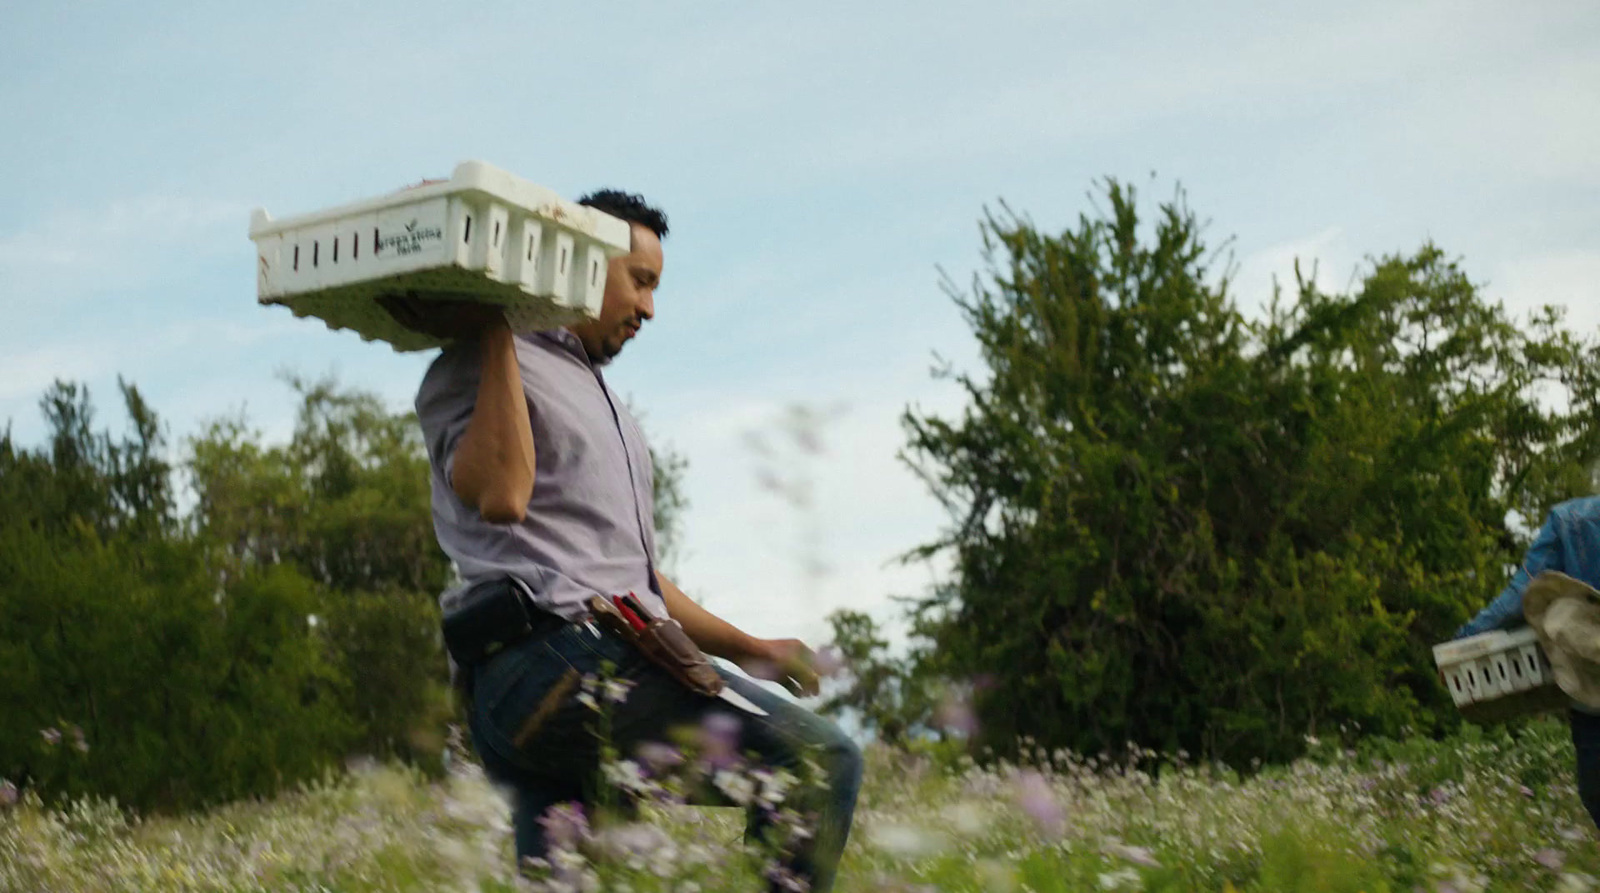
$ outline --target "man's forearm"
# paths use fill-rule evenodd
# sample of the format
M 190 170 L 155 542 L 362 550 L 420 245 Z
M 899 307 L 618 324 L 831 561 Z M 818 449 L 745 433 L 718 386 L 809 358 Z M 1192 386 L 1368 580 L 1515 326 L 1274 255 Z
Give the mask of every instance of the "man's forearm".
M 532 490 L 535 474 L 535 452 L 512 332 L 502 323 L 484 332 L 480 340 L 480 377 L 473 415 L 455 450 L 451 484 L 464 503 L 478 509 L 485 519 L 498 524 L 522 520 Z
M 736 662 L 748 657 L 754 652 L 756 639 L 698 605 L 659 571 L 656 575 L 669 615 L 679 623 L 691 639 L 706 653 Z
M 1522 564 L 1514 574 L 1510 582 L 1493 601 L 1459 629 L 1455 635 L 1460 638 L 1524 623 L 1522 601 L 1523 592 L 1534 577 L 1547 570 L 1563 571 L 1565 567 L 1563 561 L 1564 551 L 1558 529 L 1557 518 L 1553 510 L 1530 546 Z

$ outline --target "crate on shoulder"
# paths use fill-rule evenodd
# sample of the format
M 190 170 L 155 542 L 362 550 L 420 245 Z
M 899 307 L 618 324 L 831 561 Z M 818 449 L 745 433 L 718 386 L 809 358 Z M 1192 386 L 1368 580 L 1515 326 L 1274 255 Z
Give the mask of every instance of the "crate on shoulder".
M 549 190 L 479 160 L 460 163 L 448 180 L 428 181 L 386 195 L 277 221 L 261 208 L 253 212 L 249 234 L 258 251 L 258 302 L 286 306 L 298 317 L 315 317 L 332 329 L 350 329 L 366 340 L 386 342 L 401 352 L 441 347 L 439 339 L 400 326 L 378 302 L 386 294 L 427 300 L 473 300 L 500 306 L 514 331 L 550 329 L 599 316 L 609 259 L 629 251 L 630 227 L 625 221 L 567 200 Z

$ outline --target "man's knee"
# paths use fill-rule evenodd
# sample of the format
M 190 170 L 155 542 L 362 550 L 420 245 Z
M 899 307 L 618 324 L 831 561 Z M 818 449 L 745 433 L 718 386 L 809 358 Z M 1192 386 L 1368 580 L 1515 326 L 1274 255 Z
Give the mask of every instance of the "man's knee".
M 864 757 L 860 746 L 833 723 L 829 722 L 829 733 L 824 741 L 823 754 L 827 769 L 835 787 L 847 787 L 853 790 L 860 787 L 864 770 Z

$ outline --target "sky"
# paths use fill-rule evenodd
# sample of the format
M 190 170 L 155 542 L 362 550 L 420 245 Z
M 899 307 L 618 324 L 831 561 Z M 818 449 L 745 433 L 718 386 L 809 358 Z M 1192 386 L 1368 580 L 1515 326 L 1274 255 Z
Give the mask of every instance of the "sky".
M 1349 288 L 1370 258 L 1437 243 L 1514 313 L 1564 304 L 1572 329 L 1593 336 L 1600 322 L 1600 9 L 1592 0 L 1505 2 L 909 3 L 413 3 L 21 3 L 0 12 L 0 418 L 24 445 L 42 440 L 38 397 L 55 378 L 88 383 L 105 423 L 121 431 L 117 376 L 135 382 L 168 424 L 174 460 L 206 420 L 242 412 L 268 441 L 288 438 L 297 401 L 280 374 L 327 375 L 407 409 L 431 355 L 400 353 L 256 302 L 249 213 L 260 206 L 279 218 L 385 193 L 479 158 L 572 198 L 603 185 L 641 192 L 671 217 L 655 318 L 606 373 L 641 412 L 652 441 L 687 458 L 686 553 L 675 571 L 686 591 L 754 634 L 825 640 L 827 612 L 854 607 L 899 630 L 897 596 L 922 596 L 948 565 L 898 563 L 895 556 L 937 537 L 949 519 L 901 458 L 903 413 L 959 414 L 961 390 L 929 374 L 936 362 L 981 372 L 974 340 L 940 278 L 964 284 L 984 271 L 977 220 L 1002 201 L 1052 232 L 1074 224 L 1104 176 L 1132 182 L 1153 202 L 1181 190 L 1236 262 L 1235 299 L 1253 309 L 1301 262 L 1327 289 Z M 829 409 L 824 454 L 785 465 L 815 486 L 813 513 L 802 519 L 759 485 L 749 432 L 769 431 L 794 403 Z M 830 573 L 807 578 L 797 559 L 808 532 Z

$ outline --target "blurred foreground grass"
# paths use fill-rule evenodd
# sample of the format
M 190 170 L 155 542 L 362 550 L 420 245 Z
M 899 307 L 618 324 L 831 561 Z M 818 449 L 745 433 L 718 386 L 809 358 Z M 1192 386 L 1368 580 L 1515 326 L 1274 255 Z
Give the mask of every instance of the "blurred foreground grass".
M 1600 874 L 1594 831 L 1576 798 L 1565 722 L 1543 720 L 1512 735 L 1468 729 L 1452 741 L 1369 741 L 1357 751 L 1314 742 L 1307 759 L 1250 775 L 1147 753 L 1120 763 L 1035 751 L 1027 763 L 984 766 L 934 747 L 911 754 L 870 747 L 867 779 L 840 879 L 839 890 L 1069 891 L 1076 890 L 1392 891 L 1591 890 Z M 30 797 L 0 812 L 0 891 L 224 890 L 386 891 L 579 889 L 701 892 L 759 890 L 760 860 L 741 847 L 737 810 L 651 806 L 646 825 L 605 828 L 566 863 L 570 886 L 514 880 L 507 807 L 471 764 L 459 763 L 445 780 L 433 783 L 400 766 L 368 766 L 271 801 L 240 803 L 199 815 L 130 820 L 108 803 L 82 802 L 52 811 Z

